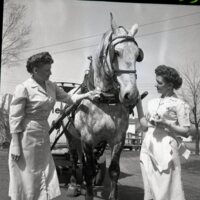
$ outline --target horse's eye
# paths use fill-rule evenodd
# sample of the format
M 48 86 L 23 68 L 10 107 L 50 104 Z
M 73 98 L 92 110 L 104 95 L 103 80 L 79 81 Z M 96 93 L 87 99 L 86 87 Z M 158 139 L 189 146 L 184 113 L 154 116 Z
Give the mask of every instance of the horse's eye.
M 115 54 L 116 56 L 120 56 L 120 51 L 115 49 Z

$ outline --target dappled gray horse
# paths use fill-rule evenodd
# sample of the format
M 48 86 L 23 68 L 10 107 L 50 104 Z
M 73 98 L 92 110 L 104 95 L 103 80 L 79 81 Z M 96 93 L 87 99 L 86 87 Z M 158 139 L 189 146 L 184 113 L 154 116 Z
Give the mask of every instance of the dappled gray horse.
M 83 100 L 76 110 L 74 121 L 74 125 L 76 129 L 80 133 L 80 137 L 82 145 L 83 155 L 83 169 L 86 186 L 86 200 L 93 200 L 93 178 L 95 174 L 94 151 L 95 146 L 104 141 L 111 147 L 111 162 L 109 168 L 109 174 L 111 181 L 111 190 L 109 198 L 111 200 L 118 200 L 118 187 L 117 185 L 120 172 L 119 159 L 124 143 L 129 121 L 129 113 L 130 107 L 136 103 L 138 96 L 138 91 L 136 83 L 136 61 L 142 61 L 143 57 L 143 52 L 138 46 L 134 38 L 134 37 L 138 30 L 138 25 L 133 25 L 130 31 L 128 31 L 123 27 L 118 27 L 115 23 L 111 13 L 111 30 L 107 32 L 103 35 L 102 40 L 95 55 L 93 57 L 93 61 L 91 64 L 88 76 L 88 81 L 93 84 L 88 86 L 88 90 L 93 89 L 101 91 L 103 98 L 110 97 L 115 97 L 114 100 L 108 103 L 102 102 L 93 102 L 87 99 Z

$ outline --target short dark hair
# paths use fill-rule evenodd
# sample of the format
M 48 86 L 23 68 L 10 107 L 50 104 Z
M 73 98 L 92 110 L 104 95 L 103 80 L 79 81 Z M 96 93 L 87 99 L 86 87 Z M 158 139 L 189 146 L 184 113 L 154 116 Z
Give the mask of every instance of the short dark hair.
M 173 88 L 175 89 L 179 89 L 181 87 L 182 83 L 182 79 L 179 74 L 177 70 L 171 67 L 164 65 L 159 65 L 155 70 L 155 72 L 157 76 L 161 76 L 164 80 L 167 83 L 171 83 L 173 84 Z
M 29 73 L 33 73 L 33 68 L 35 67 L 39 67 L 44 64 L 52 64 L 54 62 L 49 52 L 41 52 L 39 53 L 34 55 L 28 58 L 26 66 L 27 70 Z

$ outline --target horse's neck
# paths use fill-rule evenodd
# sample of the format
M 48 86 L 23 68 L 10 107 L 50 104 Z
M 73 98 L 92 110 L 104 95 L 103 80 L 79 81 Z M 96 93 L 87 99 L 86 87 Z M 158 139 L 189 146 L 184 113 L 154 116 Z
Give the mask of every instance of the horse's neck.
M 94 66 L 94 84 L 95 88 L 100 90 L 106 92 L 112 89 L 113 89 L 113 87 L 112 78 L 108 76 L 104 70 L 104 68 L 100 62 L 95 62 L 93 68 Z

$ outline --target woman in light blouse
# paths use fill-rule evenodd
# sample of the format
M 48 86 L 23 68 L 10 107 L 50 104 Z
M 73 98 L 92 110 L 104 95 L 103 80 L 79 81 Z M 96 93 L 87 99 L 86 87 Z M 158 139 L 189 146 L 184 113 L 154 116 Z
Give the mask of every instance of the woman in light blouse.
M 86 98 L 90 99 L 92 101 L 99 97 L 99 92 L 93 91 L 83 94 L 75 94 L 72 96 L 67 93 L 61 88 L 49 80 L 51 73 L 51 66 L 53 62 L 51 55 L 47 52 L 42 52 L 32 56 L 28 59 L 26 67 L 31 76 L 28 80 L 17 86 L 15 90 L 10 109 L 10 130 L 12 137 L 9 154 L 9 172 L 10 176 L 9 195 L 12 200 L 43 200 L 52 199 L 60 195 L 60 189 L 54 162 L 50 150 L 49 125 L 47 119 L 56 101 L 64 102 L 70 105 L 78 102 Z

